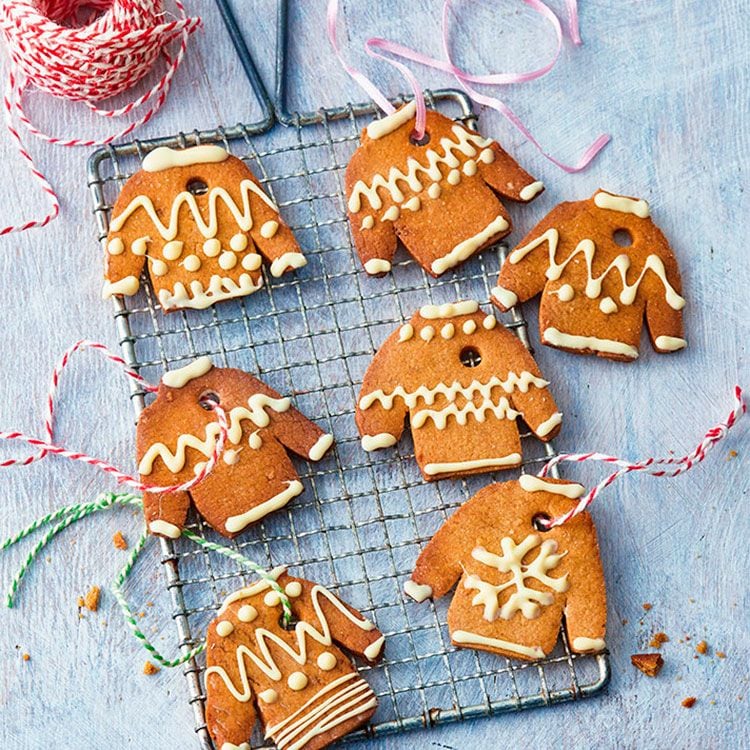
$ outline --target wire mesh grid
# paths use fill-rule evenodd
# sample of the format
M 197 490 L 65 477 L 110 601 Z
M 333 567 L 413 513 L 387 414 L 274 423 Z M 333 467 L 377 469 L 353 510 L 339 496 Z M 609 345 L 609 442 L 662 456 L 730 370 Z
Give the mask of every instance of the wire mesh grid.
M 203 310 L 163 314 L 145 277 L 137 297 L 115 302 L 115 318 L 125 358 L 150 381 L 200 355 L 211 354 L 216 365 L 239 367 L 259 376 L 335 437 L 335 448 L 317 464 L 294 460 L 306 490 L 285 509 L 268 516 L 231 543 L 261 565 L 289 564 L 293 572 L 325 584 L 376 622 L 387 638 L 383 662 L 361 670 L 379 697 L 379 707 L 370 725 L 350 737 L 371 736 L 581 698 L 602 690 L 609 677 L 608 657 L 571 655 L 563 631 L 555 653 L 541 661 L 524 664 L 486 653 L 452 648 L 445 624 L 449 597 L 437 602 L 407 602 L 401 592 L 419 551 L 456 507 L 487 483 L 512 477 L 512 472 L 425 484 L 417 470 L 409 431 L 395 448 L 368 454 L 361 450 L 353 415 L 358 390 L 370 358 L 387 335 L 421 305 L 466 299 L 489 300 L 489 281 L 499 269 L 502 247 L 488 250 L 436 281 L 404 254 L 386 278 L 368 278 L 355 258 L 345 210 L 342 175 L 364 125 L 376 115 L 373 106 L 359 105 L 320 112 L 269 134 L 251 125 L 106 148 L 92 155 L 89 178 L 102 245 L 106 234 L 111 206 L 124 180 L 138 168 L 140 158 L 156 144 L 180 146 L 216 141 L 247 162 L 276 201 L 309 259 L 306 268 L 276 280 L 266 276 L 264 287 L 251 296 Z M 247 573 L 225 558 L 179 541 L 162 540 L 163 560 L 182 652 L 199 643 L 213 614 L 227 593 L 250 582 Z M 201 747 L 212 748 L 204 718 L 203 658 L 185 667 Z M 471 103 L 456 91 L 428 93 L 429 103 L 473 127 Z M 524 470 L 532 470 L 554 452 L 527 433 L 523 435 Z M 503 321 L 528 346 L 525 320 L 515 312 Z M 189 527 L 208 538 L 221 539 L 194 514 Z M 136 413 L 146 404 L 144 392 L 132 392 Z M 250 746 L 266 747 L 257 728 Z

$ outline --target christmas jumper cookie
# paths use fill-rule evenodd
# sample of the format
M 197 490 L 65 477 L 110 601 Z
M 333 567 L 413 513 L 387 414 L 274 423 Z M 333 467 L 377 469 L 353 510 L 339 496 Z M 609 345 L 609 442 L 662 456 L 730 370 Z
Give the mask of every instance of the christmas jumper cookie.
M 511 230 L 510 218 L 498 195 L 514 201 L 529 202 L 543 190 L 542 183 L 533 179 L 497 143 L 434 111 L 427 111 L 426 136 L 421 143 L 414 142 L 415 106 L 412 102 L 364 129 L 360 145 L 352 157 L 346 172 L 347 207 L 356 249 L 367 272 L 376 276 L 388 272 L 399 240 L 427 272 L 436 277 L 507 235 Z
M 586 353 L 623 361 L 636 360 L 644 315 L 653 347 L 659 353 L 676 351 L 686 346 L 683 329 L 681 283 L 677 262 L 665 237 L 649 216 L 647 201 L 612 194 L 599 189 L 589 200 L 561 203 L 537 225 L 507 257 L 492 295 L 492 302 L 503 311 L 542 292 L 539 315 L 541 340 L 544 344 L 577 353 Z
M 584 512 L 562 525 L 547 531 L 536 530 L 534 520 L 538 515 L 554 518 L 570 510 L 585 490 L 581 485 L 567 481 L 523 475 L 519 480 L 487 486 L 461 506 L 420 553 L 412 577 L 405 585 L 405 592 L 417 601 L 445 596 L 458 581 L 446 618 L 453 645 L 484 650 L 524 660 L 542 659 L 555 648 L 563 616 L 570 649 L 576 653 L 597 653 L 605 648 L 606 592 L 595 529 L 590 515 Z
M 384 342 L 366 371 L 356 409 L 356 420 L 364 449 L 369 451 L 394 445 L 402 435 L 405 418 L 409 415 L 416 459 L 424 478 L 428 480 L 486 472 L 520 465 L 522 458 L 517 418 L 522 418 L 540 440 L 548 441 L 559 432 L 562 417 L 532 356 L 520 341 L 491 315 L 485 315 L 474 300 L 452 304 L 424 306 Z
M 155 401 L 142 411 L 138 421 L 136 442 L 139 473 L 143 482 L 160 487 L 187 482 L 199 473 L 213 453 L 221 429 L 214 414 L 201 403 L 207 397 L 218 400 L 226 414 L 229 428 L 224 450 L 212 471 L 189 492 L 144 495 L 146 522 L 151 533 L 173 538 L 180 537 L 191 498 L 203 518 L 222 535 L 232 538 L 252 523 L 286 504 L 304 490 L 286 449 L 312 461 L 321 459 L 333 442 L 333 436 L 325 433 L 292 406 L 289 398 L 284 398 L 256 378 L 238 369 L 213 367 L 209 357 L 202 357 L 183 368 L 168 372 L 162 377 Z
M 143 159 L 142 168 L 126 182 L 113 208 L 107 244 L 103 297 L 135 294 L 139 287 L 139 278 L 145 262 L 159 303 L 165 311 L 187 308 L 203 309 L 219 301 L 252 294 L 262 286 L 261 255 L 271 263 L 271 275 L 276 277 L 305 265 L 306 261 L 291 231 L 281 218 L 277 207 L 244 162 L 215 145 L 202 145 L 180 150 L 161 147 L 151 152 Z
M 262 581 L 229 596 L 207 631 L 206 721 L 217 750 L 245 749 L 259 713 L 267 737 L 281 750 L 319 750 L 369 721 L 377 706 L 375 694 L 337 644 L 371 663 L 380 659 L 384 638 L 373 623 L 321 585 L 289 576 L 282 567 L 271 572 L 289 598 L 295 623 L 293 628 L 285 629 L 281 622 L 282 610 L 278 594 Z

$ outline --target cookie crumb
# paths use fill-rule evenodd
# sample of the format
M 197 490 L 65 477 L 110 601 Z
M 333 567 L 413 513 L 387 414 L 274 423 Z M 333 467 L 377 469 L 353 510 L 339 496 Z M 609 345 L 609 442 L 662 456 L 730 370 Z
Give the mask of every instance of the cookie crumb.
M 681 705 L 686 708 L 692 708 L 695 704 L 698 698 L 690 696 L 692 697 L 686 697 L 686 698 L 682 700 Z
M 29 661 L 30 659 L 31 658 L 29 653 L 24 652 L 22 655 L 23 662 L 24 661 Z
M 85 602 L 83 597 L 79 596 L 77 600 L 77 605 L 79 609 L 83 608 L 85 606 Z
M 653 605 L 651 603 L 647 602 L 642 604 L 642 608 L 646 611 L 647 611 L 651 610 Z
M 715 652 L 716 656 L 720 659 L 725 659 L 726 657 L 726 653 L 722 651 L 717 651 Z
M 730 460 L 736 458 L 738 454 L 736 450 L 730 450 L 728 456 L 728 460 Z
M 664 664 L 664 660 L 660 654 L 652 653 L 645 653 L 643 654 L 633 654 L 630 658 L 633 665 L 649 677 L 653 677 L 657 676 Z
M 143 673 L 146 675 L 152 675 L 158 673 L 160 669 L 149 661 L 146 661 L 143 668 Z
M 630 621 L 626 618 L 623 618 L 621 622 L 623 626 L 626 626 L 629 622 Z
M 702 640 L 696 645 L 696 650 L 698 654 L 705 655 L 708 651 L 708 645 L 706 641 Z
M 121 531 L 117 531 L 113 536 L 113 544 L 117 549 L 122 550 L 128 550 L 128 544 L 126 540 Z
M 100 595 L 100 588 L 97 586 L 92 586 L 85 596 L 81 601 L 79 598 L 79 606 L 85 606 L 89 611 L 95 612 L 98 610 Z
M 649 644 L 650 647 L 659 649 L 662 645 L 670 640 L 668 636 L 663 632 L 656 632 L 652 638 Z

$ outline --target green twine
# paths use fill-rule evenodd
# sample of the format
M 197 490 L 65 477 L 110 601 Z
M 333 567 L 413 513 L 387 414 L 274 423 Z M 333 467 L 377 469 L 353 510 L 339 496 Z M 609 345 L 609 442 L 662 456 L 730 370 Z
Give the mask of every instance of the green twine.
M 8 608 L 12 608 L 21 580 L 39 554 L 54 537 L 72 524 L 93 513 L 116 506 L 136 506 L 142 508 L 141 496 L 129 493 L 116 493 L 108 492 L 101 495 L 91 502 L 65 506 L 34 521 L 17 534 L 4 540 L 0 545 L 0 552 L 13 546 L 44 526 L 54 524 L 37 543 L 29 553 L 11 582 L 5 601 Z M 167 659 L 161 654 L 140 629 L 122 589 L 149 537 L 148 532 L 143 532 L 131 550 L 126 563 L 117 575 L 111 587 L 126 622 L 134 636 L 149 653 L 153 659 L 165 667 L 176 667 L 192 659 L 205 650 L 205 642 L 189 650 L 176 659 Z M 181 534 L 197 545 L 230 558 L 258 575 L 279 595 L 283 610 L 283 621 L 286 626 L 292 621 L 292 614 L 289 598 L 275 579 L 263 568 L 233 549 L 207 540 L 186 529 Z

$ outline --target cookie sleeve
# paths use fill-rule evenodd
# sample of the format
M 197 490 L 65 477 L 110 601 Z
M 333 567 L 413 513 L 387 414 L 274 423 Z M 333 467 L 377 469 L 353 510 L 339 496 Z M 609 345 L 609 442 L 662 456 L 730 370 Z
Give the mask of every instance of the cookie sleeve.
M 544 186 L 542 182 L 537 180 L 521 167 L 496 141 L 490 145 L 494 159 L 490 164 L 480 161 L 480 173 L 485 182 L 496 192 L 502 196 L 511 200 L 525 203 L 529 202 L 543 192 Z
M 571 586 L 566 596 L 565 615 L 565 625 L 569 643 L 573 651 L 579 653 L 602 651 L 605 647 L 606 620 L 607 614 L 605 581 L 594 526 L 588 514 L 583 514 L 573 521 L 585 527 L 582 536 L 582 540 L 576 547 L 575 551 L 568 562 L 570 570 L 575 565 L 576 580 L 571 581 Z
M 140 283 L 139 278 L 142 272 L 145 260 L 145 254 L 136 254 L 126 244 L 120 233 L 111 231 L 107 239 L 107 247 L 105 263 L 105 280 L 102 292 L 102 298 L 106 299 L 113 296 L 131 296 L 137 293 Z
M 175 539 L 179 537 L 184 527 L 190 503 L 190 498 L 187 492 L 178 492 L 159 494 L 145 492 L 143 496 L 143 506 L 146 524 L 150 533 L 168 538 Z M 155 476 L 158 472 L 154 472 L 147 477 L 142 477 L 142 481 L 152 484 L 156 484 Z M 169 479 L 164 482 L 159 482 L 162 486 L 176 483 L 174 475 L 168 473 Z
M 683 316 L 682 310 L 685 302 L 681 295 L 681 283 L 678 265 L 665 239 L 664 244 L 659 250 L 659 262 L 663 263 L 666 279 L 670 282 L 671 289 L 666 289 L 661 280 L 653 273 L 647 273 L 647 277 L 644 281 L 646 296 L 645 317 L 650 339 L 653 347 L 657 352 L 664 353 L 676 351 L 686 347 L 687 343 L 684 337 Z
M 360 434 L 363 449 L 368 452 L 381 448 L 389 447 L 396 444 L 402 435 L 408 408 L 403 398 L 392 393 L 395 387 L 386 382 L 382 382 L 369 371 L 366 375 L 358 398 L 355 419 Z M 375 356 L 370 366 L 373 372 L 380 372 L 383 361 L 382 357 L 388 353 L 389 344 L 385 344 Z M 398 364 L 386 361 L 387 373 L 398 370 Z M 386 379 L 391 382 L 392 378 L 389 374 Z
M 333 436 L 325 432 L 292 406 L 289 398 L 284 398 L 278 393 L 257 379 L 248 377 L 247 397 L 260 393 L 272 399 L 289 405 L 285 410 L 267 409 L 270 420 L 270 428 L 275 438 L 281 442 L 285 447 L 301 457 L 314 461 L 320 460 L 325 454 L 333 443 Z
M 249 748 L 248 741 L 257 720 L 257 713 L 252 694 L 247 701 L 240 701 L 231 693 L 223 676 L 225 674 L 233 685 L 241 685 L 235 649 L 225 650 L 212 647 L 212 643 L 218 640 L 214 634 L 215 622 L 209 626 L 207 647 L 210 654 L 208 666 L 217 668 L 221 671 L 210 670 L 205 677 L 206 697 L 206 723 L 216 748 L 235 747 L 242 750 Z
M 460 521 L 456 516 L 466 516 L 459 511 L 441 527 L 420 553 L 410 580 L 404 586 L 404 592 L 419 603 L 427 598 L 440 598 L 449 592 L 461 575 L 460 550 L 456 544 Z
M 502 311 L 506 311 L 518 303 L 527 301 L 541 292 L 544 288 L 547 281 L 546 273 L 549 266 L 550 251 L 556 248 L 562 224 L 569 212 L 568 204 L 561 204 L 556 207 L 526 235 L 516 248 L 508 255 L 502 265 L 497 284 L 493 289 L 491 295 L 491 302 Z

